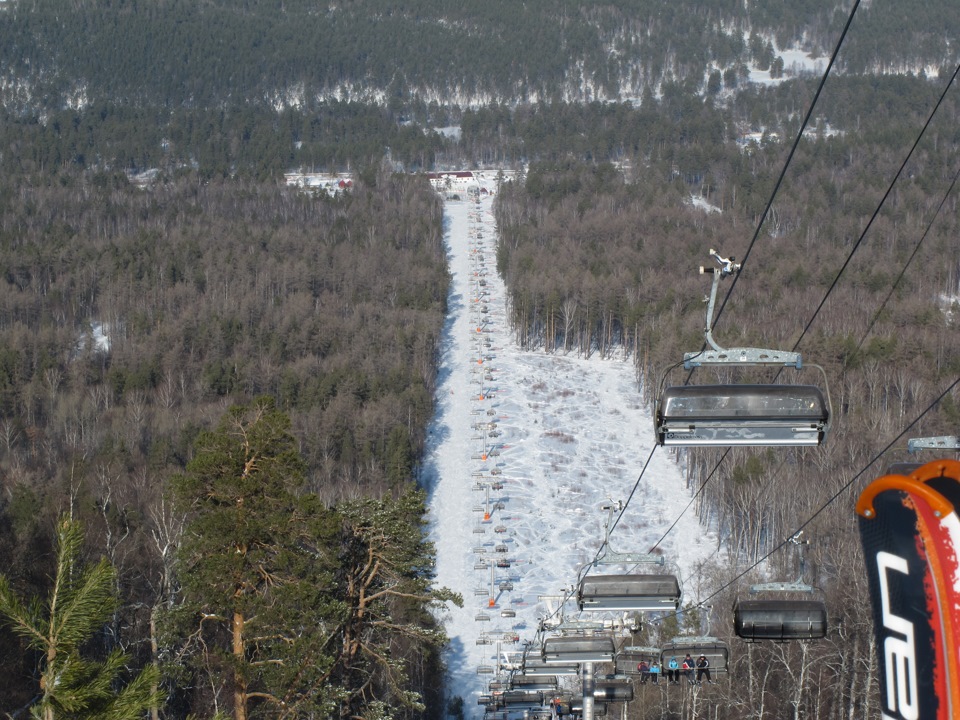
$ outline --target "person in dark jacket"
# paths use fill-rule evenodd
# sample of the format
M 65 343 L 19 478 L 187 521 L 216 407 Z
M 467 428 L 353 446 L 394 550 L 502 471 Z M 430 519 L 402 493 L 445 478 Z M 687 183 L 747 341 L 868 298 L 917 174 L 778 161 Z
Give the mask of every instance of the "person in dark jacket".
M 685 657 L 682 663 L 683 674 L 690 684 L 694 684 L 693 671 L 695 663 L 689 652 Z
M 712 681 L 709 666 L 709 662 L 705 655 L 700 655 L 696 663 L 697 671 L 697 684 L 700 684 L 702 679 L 705 675 L 708 682 L 712 684 Z

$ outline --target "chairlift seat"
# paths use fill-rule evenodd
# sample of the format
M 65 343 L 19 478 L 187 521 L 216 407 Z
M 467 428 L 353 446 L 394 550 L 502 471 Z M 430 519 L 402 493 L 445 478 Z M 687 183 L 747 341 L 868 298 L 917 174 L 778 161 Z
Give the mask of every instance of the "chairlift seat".
M 671 658 L 676 657 L 681 664 L 686 654 L 690 654 L 695 661 L 700 655 L 704 655 L 708 661 L 711 672 L 723 673 L 728 672 L 729 654 L 729 649 L 726 643 L 715 637 L 703 637 L 683 636 L 675 638 L 661 648 L 660 663 L 661 667 L 668 663 Z
M 827 630 L 827 612 L 824 602 L 812 600 L 759 599 L 757 600 L 741 600 L 736 605 L 734 613 L 734 623 L 736 635 L 746 640 L 770 640 L 779 641 L 819 639 L 825 637 Z
M 546 663 L 541 658 L 532 656 L 527 656 L 523 663 L 523 673 L 527 676 L 561 675 L 565 676 L 574 675 L 579 675 L 579 664 L 575 662 L 568 662 L 563 664 L 557 663 Z
M 655 661 L 659 662 L 661 649 L 657 647 L 633 646 L 627 646 L 618 653 L 615 659 L 615 672 L 618 674 L 635 675 L 639 674 L 638 666 L 641 661 L 645 661 L 649 664 Z
M 820 388 L 811 385 L 760 384 L 675 386 L 666 388 L 660 400 L 656 418 L 657 440 L 660 445 L 689 447 L 700 446 L 814 446 L 822 443 L 829 420 L 828 405 Z
M 654 575 L 626 574 L 624 575 L 588 575 L 581 581 L 577 596 L 578 607 L 582 611 L 662 611 L 677 610 L 680 602 L 680 591 L 678 579 L 672 575 Z
M 557 636 L 546 638 L 543 643 L 541 651 L 541 659 L 548 664 L 557 664 L 593 662 L 611 662 L 615 654 L 614 640 L 608 636 Z
M 554 691 L 558 685 L 558 677 L 555 675 L 544 675 L 540 676 L 536 675 L 516 674 L 510 679 L 510 690 L 516 690 L 539 691 Z

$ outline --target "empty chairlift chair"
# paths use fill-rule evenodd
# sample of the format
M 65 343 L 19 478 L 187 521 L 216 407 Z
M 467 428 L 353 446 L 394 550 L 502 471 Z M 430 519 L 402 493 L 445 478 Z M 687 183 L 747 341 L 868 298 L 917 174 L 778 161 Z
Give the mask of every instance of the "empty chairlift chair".
M 819 639 L 825 637 L 827 630 L 827 612 L 824 602 L 808 599 L 801 600 L 779 599 L 738 600 L 734 610 L 734 625 L 737 636 L 748 641 L 770 640 L 777 641 L 804 640 Z
M 616 654 L 613 639 L 608 636 L 557 636 L 545 638 L 541 650 L 541 658 L 546 665 L 556 664 L 563 665 L 573 663 L 592 663 L 611 662 Z
M 538 675 L 516 674 L 511 677 L 510 682 L 510 690 L 520 690 L 550 692 L 555 692 L 558 686 L 558 675 Z
M 580 670 L 578 662 L 569 662 L 561 664 L 556 662 L 548 663 L 544 662 L 540 657 L 527 657 L 523 662 L 523 674 L 529 677 L 540 676 L 574 676 L 579 675 Z
M 677 578 L 672 575 L 589 575 L 583 578 L 579 586 L 577 597 L 578 608 L 582 611 L 668 611 L 678 609 L 680 600 L 680 590 Z
M 655 411 L 656 436 L 659 445 L 684 447 L 715 446 L 725 447 L 738 446 L 816 446 L 823 442 L 830 426 L 831 416 L 829 390 L 823 391 L 815 385 L 791 384 L 723 384 L 668 386 L 665 373 Z M 739 272 L 739 265 L 711 250 L 711 255 L 720 263 L 720 268 L 701 268 L 701 272 L 712 272 L 714 276 L 707 312 L 705 338 L 710 349 L 684 354 L 685 369 L 697 368 L 705 365 L 733 367 L 763 366 L 801 369 L 802 361 L 799 353 L 757 348 L 720 348 L 712 338 L 712 319 L 719 279 Z M 826 389 L 826 376 L 822 368 L 812 365 L 819 370 Z
M 936 450 L 942 453 L 946 451 L 960 452 L 960 438 L 953 436 L 938 436 L 934 437 L 911 438 L 908 442 L 908 452 L 914 454 L 921 450 Z M 885 471 L 885 475 L 899 475 L 908 476 L 926 463 L 916 461 L 902 461 L 891 464 Z
M 810 385 L 779 385 L 736 384 L 732 385 L 694 385 L 669 387 L 664 390 L 657 411 L 657 443 L 667 446 L 814 446 L 822 443 L 829 418 L 829 411 L 823 394 L 818 387 Z

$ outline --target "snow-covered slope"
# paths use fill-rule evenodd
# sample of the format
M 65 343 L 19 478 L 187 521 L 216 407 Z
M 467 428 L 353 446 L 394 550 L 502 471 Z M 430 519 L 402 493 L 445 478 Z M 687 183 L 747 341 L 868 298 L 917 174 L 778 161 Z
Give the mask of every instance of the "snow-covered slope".
M 463 696 L 467 717 L 481 716 L 476 697 L 486 690 L 499 653 L 515 652 L 533 636 L 548 606 L 537 598 L 559 595 L 573 586 L 583 565 L 593 560 L 602 542 L 608 514 L 602 507 L 628 498 L 653 447 L 653 421 L 639 394 L 631 360 L 521 351 L 514 342 L 506 322 L 504 285 L 495 270 L 495 226 L 491 212 L 493 185 L 478 200 L 446 201 L 445 230 L 452 281 L 448 318 L 443 341 L 437 414 L 432 425 L 423 479 L 430 492 L 431 534 L 437 548 L 437 583 L 462 593 L 464 609 L 453 608 L 442 616 L 451 641 L 447 656 L 451 694 Z M 692 496 L 672 454 L 658 448 L 610 541 L 616 552 L 646 553 L 683 511 Z M 689 510 L 659 547 L 685 586 L 685 599 L 696 599 L 697 565 L 716 553 L 716 542 Z M 567 605 L 567 619 L 578 615 L 573 603 Z M 611 565 L 609 572 L 629 570 Z

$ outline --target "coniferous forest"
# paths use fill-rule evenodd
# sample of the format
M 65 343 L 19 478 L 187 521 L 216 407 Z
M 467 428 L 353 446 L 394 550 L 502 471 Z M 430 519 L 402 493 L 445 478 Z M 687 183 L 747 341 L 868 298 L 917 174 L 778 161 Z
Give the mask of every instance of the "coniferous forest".
M 960 371 L 960 336 L 955 329 L 960 272 L 955 181 L 960 164 L 956 87 L 958 16 L 950 2 L 871 2 L 861 9 L 770 208 L 768 204 L 820 77 L 788 67 L 780 51 L 794 45 L 825 60 L 846 20 L 847 4 L 623 0 L 600 4 L 541 2 L 480 4 L 280 1 L 0 0 L 0 644 L 0 712 L 15 718 L 438 718 L 450 715 L 441 698 L 443 635 L 430 610 L 458 599 L 434 584 L 417 471 L 430 418 L 448 286 L 440 200 L 420 173 L 443 167 L 504 167 L 519 171 L 497 194 L 498 268 L 507 283 L 513 332 L 533 352 L 628 355 L 637 366 L 638 392 L 652 404 L 663 370 L 702 344 L 705 283 L 695 272 L 712 248 L 750 260 L 716 330 L 725 345 L 795 347 L 828 373 L 836 422 L 825 448 L 784 453 L 697 451 L 683 457 L 702 521 L 717 528 L 730 564 L 707 569 L 718 589 L 810 516 L 807 578 L 824 591 L 835 630 L 819 644 L 738 646 L 740 679 L 725 686 L 716 718 L 879 717 L 870 608 L 851 508 L 854 492 L 903 454 L 906 436 L 960 434 Z M 354 188 L 335 197 L 285 186 L 284 171 L 351 171 Z M 769 561 L 777 575 L 793 575 L 793 555 L 779 553 Z M 725 616 L 739 585 L 714 600 L 716 617 Z M 634 706 L 635 717 L 660 717 L 660 706 Z M 782 82 L 750 83 L 749 67 Z M 911 152 L 944 87 L 944 101 Z M 732 630 L 717 620 L 713 629 L 733 644 Z

